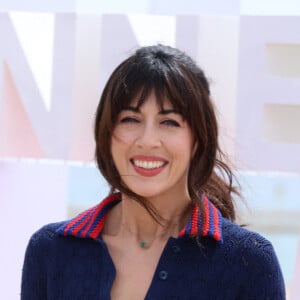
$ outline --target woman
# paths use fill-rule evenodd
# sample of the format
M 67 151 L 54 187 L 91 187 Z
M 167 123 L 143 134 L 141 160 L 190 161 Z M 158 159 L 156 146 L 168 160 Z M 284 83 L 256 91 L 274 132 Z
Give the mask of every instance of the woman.
M 177 49 L 161 45 L 139 48 L 134 54 L 119 65 L 108 80 L 98 106 L 95 123 L 96 158 L 99 169 L 111 187 L 111 194 L 99 204 L 69 221 L 47 225 L 33 235 L 27 249 L 23 271 L 22 290 L 22 299 L 131 299 L 285 299 L 284 283 L 279 265 L 272 246 L 266 239 L 235 224 L 235 212 L 232 195 L 237 192 L 232 185 L 232 174 L 218 145 L 218 130 L 214 109 L 210 97 L 209 86 L 204 74 L 190 57 Z

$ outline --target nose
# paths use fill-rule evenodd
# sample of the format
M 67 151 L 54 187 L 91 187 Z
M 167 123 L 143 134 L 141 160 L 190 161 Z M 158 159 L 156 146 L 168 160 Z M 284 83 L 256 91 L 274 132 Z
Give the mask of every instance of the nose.
M 140 148 L 148 149 L 155 148 L 159 147 L 161 144 L 161 139 L 158 128 L 153 124 L 144 124 L 141 129 L 137 138 L 136 141 L 137 146 Z

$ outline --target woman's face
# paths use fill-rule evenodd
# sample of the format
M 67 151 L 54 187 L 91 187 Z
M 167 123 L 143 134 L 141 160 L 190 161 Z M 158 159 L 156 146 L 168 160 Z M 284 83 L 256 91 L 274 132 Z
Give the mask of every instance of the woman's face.
M 179 113 L 174 111 L 169 101 L 165 99 L 163 111 L 157 104 L 155 93 L 151 93 L 142 105 L 137 109 L 137 100 L 132 102 L 129 107 L 121 111 L 117 119 L 117 123 L 113 132 L 111 148 L 113 160 L 118 171 L 123 181 L 129 189 L 139 195 L 149 199 L 162 196 L 181 197 L 188 197 L 188 187 L 187 182 L 188 172 L 193 153 L 193 138 L 191 129 L 188 124 Z

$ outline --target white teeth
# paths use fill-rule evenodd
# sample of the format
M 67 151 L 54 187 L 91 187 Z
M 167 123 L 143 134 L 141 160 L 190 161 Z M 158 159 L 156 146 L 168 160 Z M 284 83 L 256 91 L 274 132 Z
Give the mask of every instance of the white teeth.
M 164 165 L 164 162 L 162 161 L 145 161 L 137 160 L 133 160 L 134 165 L 135 165 L 142 168 L 147 169 L 153 169 L 158 168 Z

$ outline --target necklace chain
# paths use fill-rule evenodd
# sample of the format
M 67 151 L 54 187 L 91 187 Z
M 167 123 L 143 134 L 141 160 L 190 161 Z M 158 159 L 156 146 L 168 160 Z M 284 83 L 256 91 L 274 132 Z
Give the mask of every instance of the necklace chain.
M 178 225 L 178 223 L 175 223 L 167 229 L 164 230 L 159 234 L 155 236 L 154 237 L 151 241 L 148 242 L 144 240 L 140 240 L 139 245 L 142 249 L 145 249 L 150 248 L 154 241 L 158 238 L 164 235 L 169 231 L 173 230 L 174 227 Z

